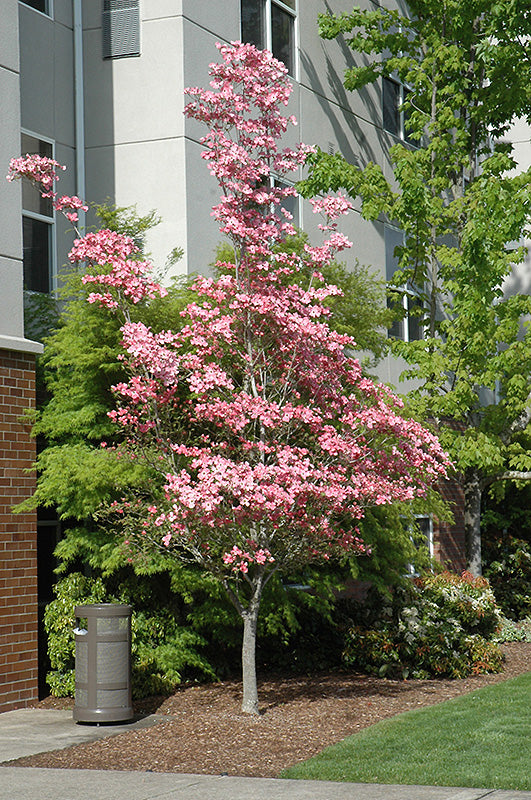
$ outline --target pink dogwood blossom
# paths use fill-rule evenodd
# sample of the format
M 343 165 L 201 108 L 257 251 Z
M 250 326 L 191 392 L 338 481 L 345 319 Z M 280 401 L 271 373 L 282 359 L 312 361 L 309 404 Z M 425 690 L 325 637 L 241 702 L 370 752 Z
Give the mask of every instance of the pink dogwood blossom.
M 131 306 L 164 294 L 130 239 L 104 230 L 75 241 L 70 258 L 89 265 L 83 282 L 95 286 L 88 299 L 123 315 L 123 359 L 130 378 L 114 386 L 117 404 L 111 416 L 125 431 L 136 455 L 148 456 L 162 476 L 161 500 L 149 503 L 138 537 L 144 543 L 157 542 L 177 557 L 194 561 L 222 580 L 244 623 L 244 711 L 256 712 L 257 704 L 254 650 L 256 623 L 264 584 L 279 570 L 295 570 L 314 560 L 329 560 L 334 554 L 367 555 L 357 525 L 367 506 L 409 501 L 446 474 L 449 462 L 436 437 L 416 421 L 404 417 L 402 402 L 384 387 L 363 376 L 359 362 L 349 355 L 355 343 L 330 329 L 326 300 L 340 290 L 325 284 L 320 269 L 351 243 L 338 229 L 338 219 L 352 207 L 342 196 L 314 200 L 314 212 L 323 214 L 325 242 L 305 246 L 305 257 L 313 264 L 311 285 L 304 285 L 302 256 L 276 248 L 293 229 L 281 206 L 295 191 L 272 180 L 294 180 L 311 147 L 280 148 L 282 137 L 295 120 L 281 113 L 292 91 L 284 65 L 250 44 L 218 45 L 222 63 L 212 64 L 210 89 L 189 88 L 185 115 L 206 124 L 203 157 L 220 185 L 221 198 L 213 213 L 233 249 L 233 260 L 218 264 L 218 277 L 199 277 L 194 284 L 196 299 L 184 311 L 180 330 L 156 332 L 131 318 Z M 56 164 L 25 163 L 13 169 L 31 171 L 48 193 Z
M 78 220 L 78 210 L 88 211 L 88 206 L 76 196 L 58 196 L 54 189 L 55 183 L 59 178 L 56 170 L 62 170 L 66 168 L 53 159 L 35 154 L 18 157 L 11 159 L 7 180 L 11 182 L 25 177 L 38 188 L 42 196 L 51 200 L 55 210 L 62 212 L 69 221 L 75 224 Z

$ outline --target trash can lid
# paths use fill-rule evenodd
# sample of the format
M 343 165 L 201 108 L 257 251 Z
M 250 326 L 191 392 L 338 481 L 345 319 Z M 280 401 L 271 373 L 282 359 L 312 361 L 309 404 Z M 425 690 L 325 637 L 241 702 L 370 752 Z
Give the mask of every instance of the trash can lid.
M 76 617 L 88 617 L 92 616 L 104 618 L 106 617 L 127 616 L 131 614 L 132 608 L 130 605 L 113 603 L 100 603 L 94 604 L 80 605 L 75 607 L 75 613 Z

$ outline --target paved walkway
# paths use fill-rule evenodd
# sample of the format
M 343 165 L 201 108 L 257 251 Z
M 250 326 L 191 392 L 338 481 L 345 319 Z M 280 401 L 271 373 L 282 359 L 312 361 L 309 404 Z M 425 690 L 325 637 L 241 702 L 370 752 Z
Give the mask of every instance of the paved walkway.
M 499 791 L 445 787 L 380 785 L 231 777 L 138 772 L 49 769 L 13 767 L 8 764 L 0 767 L 0 800 L 483 800 L 531 800 L 531 792 Z M 70 711 L 24 709 L 0 714 L 0 762 L 6 762 L 23 756 L 65 747 L 157 723 L 157 716 L 136 719 L 133 723 L 99 727 L 75 724 Z

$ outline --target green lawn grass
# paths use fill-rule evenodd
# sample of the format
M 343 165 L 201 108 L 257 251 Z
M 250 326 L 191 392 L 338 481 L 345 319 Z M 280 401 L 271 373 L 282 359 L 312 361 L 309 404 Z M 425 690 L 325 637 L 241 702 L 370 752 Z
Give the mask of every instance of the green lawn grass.
M 392 719 L 383 721 L 328 748 L 316 757 L 283 771 L 280 777 L 289 778 L 390 784 L 429 785 L 521 790 L 531 790 L 531 672 L 520 677 L 478 690 L 467 695 L 427 708 L 404 713 Z

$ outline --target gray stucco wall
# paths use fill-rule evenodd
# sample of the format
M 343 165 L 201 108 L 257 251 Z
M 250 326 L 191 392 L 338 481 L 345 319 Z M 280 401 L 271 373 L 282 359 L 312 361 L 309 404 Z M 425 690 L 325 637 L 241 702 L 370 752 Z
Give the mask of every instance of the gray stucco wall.
M 164 220 L 149 236 L 148 245 L 158 266 L 175 246 L 183 247 L 186 255 L 179 268 L 183 271 L 208 271 L 221 236 L 209 212 L 218 199 L 218 189 L 201 157 L 199 139 L 205 130 L 195 122 L 183 119 L 184 87 L 208 84 L 208 63 L 219 59 L 214 43 L 240 38 L 239 0 L 226 0 L 223 4 L 206 0 L 183 0 L 179 2 L 144 0 L 141 4 L 141 56 L 104 61 L 101 56 L 101 15 L 96 3 L 84 4 L 85 94 L 87 197 L 100 202 L 110 197 L 120 205 L 136 204 L 141 214 L 155 208 Z M 301 140 L 340 150 L 359 163 L 385 159 L 386 140 L 374 123 L 379 118 L 379 89 L 370 89 L 361 98 L 341 90 L 344 69 L 352 62 L 351 52 L 333 42 L 324 42 L 318 37 L 317 16 L 323 5 L 317 0 L 307 0 L 299 5 L 300 56 L 298 60 L 299 81 L 295 85 L 289 111 L 297 116 L 300 125 L 290 133 L 291 142 Z M 383 269 L 382 232 L 378 226 L 369 226 L 360 236 L 360 219 L 351 220 L 352 235 L 363 243 L 351 257 L 376 263 L 377 270 Z M 317 223 L 309 207 L 303 209 L 303 226 L 313 233 Z M 342 10 L 342 0 L 335 0 L 330 5 L 333 11 Z
M 103 59 L 101 2 L 83 2 L 83 72 L 86 198 L 90 202 L 112 201 L 121 206 L 135 205 L 142 215 L 153 209 L 162 217 L 162 223 L 149 234 L 147 246 L 157 267 L 162 267 L 173 247 L 183 247 L 185 255 L 177 271 L 208 273 L 221 237 L 210 210 L 219 199 L 219 190 L 200 155 L 203 127 L 183 116 L 185 86 L 208 84 L 208 63 L 218 60 L 215 42 L 240 39 L 240 0 L 141 0 L 140 56 Z M 339 41 L 325 42 L 318 36 L 317 15 L 324 10 L 321 0 L 300 0 L 298 12 L 299 47 L 294 88 L 288 111 L 298 117 L 299 125 L 286 136 L 286 145 L 301 140 L 342 154 L 362 166 L 370 160 L 380 163 L 390 175 L 387 153 L 391 138 L 381 128 L 381 89 L 376 85 L 356 94 L 345 92 L 342 85 L 345 70 L 354 62 L 350 50 Z M 55 0 L 53 20 L 20 4 L 22 127 L 55 141 L 57 159 L 69 167 L 61 177 L 60 192 L 76 193 L 75 162 L 74 63 L 72 0 Z M 380 276 L 384 273 L 385 257 L 383 221 L 368 223 L 355 211 L 342 227 L 354 244 L 343 260 L 371 265 Z M 56 220 L 57 266 L 65 264 L 73 233 L 62 219 Z M 308 204 L 302 204 L 301 226 L 316 239 L 318 221 Z M 382 365 L 382 378 L 394 381 L 397 366 L 391 362 Z M 344 0 L 329 0 L 325 9 L 336 13 L 345 10 Z M 362 0 L 362 5 L 371 6 L 370 0 Z M 13 103 L 18 91 L 13 87 Z
M 11 0 L 2 7 L 2 24 L 0 28 L 0 96 L 2 100 L 2 111 L 0 117 L 0 203 L 2 222 L 0 226 L 0 348 L 11 350 L 39 351 L 38 345 L 24 341 L 22 275 L 21 190 L 19 182 L 9 183 L 3 178 L 7 173 L 9 160 L 20 153 L 20 86 L 18 37 L 18 3 Z

